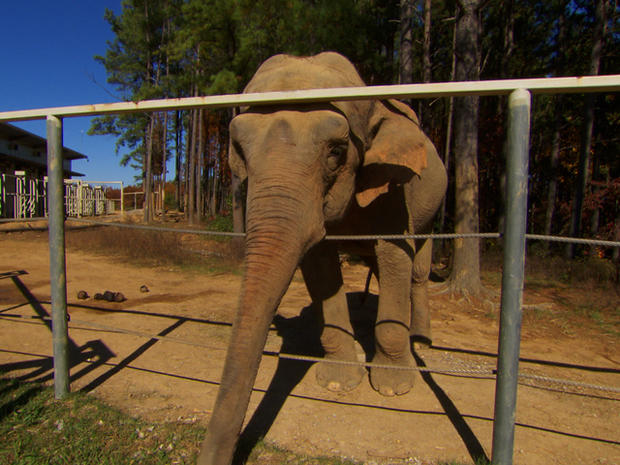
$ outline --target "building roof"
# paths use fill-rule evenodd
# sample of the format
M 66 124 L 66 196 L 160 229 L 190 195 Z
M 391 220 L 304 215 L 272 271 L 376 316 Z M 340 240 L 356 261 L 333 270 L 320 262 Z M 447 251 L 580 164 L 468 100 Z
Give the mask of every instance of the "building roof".
M 40 152 L 44 155 L 47 151 L 47 143 L 46 139 L 7 123 L 0 122 L 0 140 L 6 141 L 10 144 L 15 144 L 30 149 L 34 153 Z M 37 160 L 35 157 L 24 157 L 18 152 L 11 153 L 13 150 L 1 150 L 0 146 L 0 158 L 4 156 L 36 165 L 41 166 L 47 166 L 46 155 Z M 63 157 L 65 161 L 71 161 L 81 159 L 87 159 L 86 155 L 63 146 Z M 72 176 L 83 176 L 83 174 L 71 171 L 67 173 Z

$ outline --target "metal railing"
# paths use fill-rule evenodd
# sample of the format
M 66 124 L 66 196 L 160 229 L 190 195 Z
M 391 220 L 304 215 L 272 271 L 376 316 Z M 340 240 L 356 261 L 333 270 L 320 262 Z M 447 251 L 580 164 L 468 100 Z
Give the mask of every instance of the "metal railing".
M 5 219 L 44 218 L 47 214 L 47 177 L 39 178 L 22 174 L 14 174 L 6 173 L 0 174 L 0 218 Z M 121 181 L 98 182 L 70 179 L 64 179 L 65 186 L 64 201 L 66 215 L 70 217 L 95 216 L 107 214 L 116 211 L 113 201 L 107 198 L 107 185 L 114 184 L 119 184 L 122 198 L 123 186 Z
M 521 310 L 524 275 L 527 205 L 527 186 L 531 95 L 542 93 L 552 94 L 565 93 L 620 92 L 620 75 L 440 83 L 385 86 L 340 88 L 230 95 L 61 107 L 5 112 L 0 112 L 0 121 L 20 121 L 47 118 L 50 265 L 54 353 L 55 393 L 57 398 L 64 398 L 69 391 L 67 338 L 68 338 L 64 235 L 64 221 L 62 207 L 62 118 L 67 117 L 176 109 L 210 108 L 287 103 L 303 103 L 384 98 L 419 98 L 474 95 L 509 95 L 506 219 L 504 235 L 504 247 L 498 366 L 493 434 L 492 461 L 495 465 L 511 464 L 513 455 L 518 365 L 520 345 Z
M 71 180 L 65 180 L 65 206 L 67 215 L 71 217 L 96 216 L 112 213 L 116 211 L 114 199 L 108 198 L 107 192 L 110 185 L 118 185 L 119 187 L 121 200 L 122 200 L 124 190 L 122 181 L 94 181 L 69 179 Z M 123 205 L 121 201 L 120 205 L 120 212 L 123 213 Z
M 476 95 L 480 96 L 507 95 L 517 89 L 526 89 L 533 94 L 584 93 L 597 92 L 617 92 L 620 75 L 596 76 L 501 80 L 455 82 L 353 87 L 278 92 L 252 93 L 154 100 L 71 106 L 0 112 L 0 121 L 20 121 L 44 119 L 51 115 L 58 117 L 92 116 L 104 114 L 115 114 L 176 109 L 181 110 L 200 108 L 225 108 L 238 106 L 286 103 L 309 103 L 384 98 L 422 98 Z

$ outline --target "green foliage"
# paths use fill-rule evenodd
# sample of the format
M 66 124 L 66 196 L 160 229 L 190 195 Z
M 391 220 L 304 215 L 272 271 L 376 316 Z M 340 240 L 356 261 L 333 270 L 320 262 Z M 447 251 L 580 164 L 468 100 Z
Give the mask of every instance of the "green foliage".
M 105 17 L 115 35 L 104 55 L 94 58 L 104 65 L 120 101 L 240 92 L 262 61 L 274 54 L 310 55 L 327 50 L 339 51 L 354 63 L 368 85 L 397 83 L 400 59 L 400 2 L 391 0 L 124 0 L 120 15 L 107 10 Z M 586 75 L 592 51 L 596 1 L 528 0 L 517 2 L 494 0 L 482 2 L 481 79 Z M 543 232 L 548 205 L 547 196 L 550 181 L 558 181 L 551 233 L 567 234 L 576 179 L 584 109 L 583 95 L 549 96 L 537 95 L 534 99 L 531 138 L 530 231 Z M 620 116 L 616 95 L 597 96 L 592 151 L 592 185 L 586 194 L 584 225 L 600 218 L 594 233 L 604 239 L 614 239 L 620 201 L 619 184 Z M 479 137 L 480 230 L 497 231 L 501 224 L 506 120 L 506 96 L 481 98 Z M 176 127 L 171 116 L 165 132 L 160 118 L 155 135 L 148 114 L 95 117 L 89 133 L 116 135 L 121 164 L 135 167 L 141 180 L 150 134 L 158 148 L 153 159 L 163 159 L 163 145 L 171 156 L 173 144 L 179 157 L 187 156 L 192 118 L 184 115 Z M 451 79 L 454 20 L 459 2 L 451 0 L 432 3 L 431 40 L 432 80 L 437 82 Z M 436 99 L 424 112 L 423 124 L 439 151 L 443 155 L 447 128 L 448 99 Z M 603 74 L 618 73 L 618 15 L 613 2 L 608 1 L 608 33 L 602 47 L 600 69 Z M 229 172 L 223 160 L 226 149 L 226 129 L 231 113 L 218 118 L 216 132 L 209 128 L 209 137 L 220 137 L 218 144 L 207 141 L 203 160 L 218 158 L 219 168 L 210 175 L 223 177 L 219 184 L 228 187 Z M 424 30 L 423 2 L 415 2 L 412 24 L 414 81 L 422 79 L 422 46 Z M 556 129 L 560 136 L 558 167 L 552 170 L 551 149 Z M 180 161 L 177 177 L 188 175 Z M 452 184 L 448 200 L 448 218 L 452 207 Z
M 218 215 L 207 220 L 206 223 L 206 229 L 211 231 L 226 232 L 233 232 L 233 224 L 232 215 L 228 214 L 229 215 Z
M 84 394 L 71 394 L 66 401 L 54 401 L 52 389 L 35 384 L 0 378 L 0 435 L 4 438 L 0 447 L 0 464 L 24 465 L 31 464 L 122 464 L 141 463 L 146 464 L 193 463 L 204 431 L 198 426 L 170 424 L 151 424 L 125 415 Z
M 212 76 L 212 82 L 208 89 L 208 93 L 213 95 L 224 94 L 231 94 L 237 92 L 238 84 L 238 79 L 234 72 L 229 70 L 225 69 Z

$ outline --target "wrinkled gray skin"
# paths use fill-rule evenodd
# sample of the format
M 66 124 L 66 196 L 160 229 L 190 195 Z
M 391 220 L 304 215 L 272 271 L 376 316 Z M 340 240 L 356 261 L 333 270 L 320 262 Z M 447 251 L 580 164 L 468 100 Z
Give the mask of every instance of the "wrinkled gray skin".
M 376 353 L 373 362 L 404 367 L 414 364 L 409 341 L 410 334 L 431 340 L 426 287 L 431 263 L 431 241 L 385 240 L 335 243 L 323 240 L 325 234 L 395 234 L 428 232 L 446 189 L 446 172 L 430 140 L 421 132 L 416 115 L 404 104 L 394 101 L 357 101 L 326 104 L 248 108 L 231 122 L 229 163 L 235 175 L 248 182 L 247 196 L 245 276 L 219 391 L 198 464 L 229 464 L 241 429 L 269 327 L 279 303 L 299 264 L 314 305 L 322 310 L 325 323 L 321 339 L 327 358 L 357 360 L 339 262 L 338 249 L 369 257 L 379 275 L 380 293 L 375 331 Z M 306 59 L 279 55 L 264 62 L 246 88 L 245 93 L 365 85 L 350 62 L 336 53 L 323 53 Z M 331 391 L 348 391 L 359 385 L 365 372 L 362 368 L 324 363 L 317 366 L 317 382 Z M 372 368 L 369 381 L 378 392 L 387 396 L 405 394 L 412 386 L 412 371 Z

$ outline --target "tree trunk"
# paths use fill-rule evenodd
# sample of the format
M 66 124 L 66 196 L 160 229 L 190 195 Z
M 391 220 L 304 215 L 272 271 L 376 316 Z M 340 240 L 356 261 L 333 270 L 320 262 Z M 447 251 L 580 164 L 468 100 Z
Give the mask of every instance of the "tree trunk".
M 217 206 L 216 208 L 217 203 L 219 183 L 218 180 L 218 175 L 217 164 L 215 160 L 214 160 L 212 172 L 212 186 L 210 206 L 210 211 L 211 215 L 215 216 L 217 212 Z
M 505 79 L 511 76 L 507 67 L 511 61 L 515 48 L 514 35 L 514 23 L 515 19 L 514 10 L 514 0 L 508 0 L 501 2 L 502 20 L 504 21 L 502 26 L 503 38 L 503 52 L 501 57 L 499 75 L 499 79 Z M 502 121 L 506 119 L 503 116 L 507 100 L 507 96 L 497 96 L 497 108 L 496 112 L 498 116 L 498 121 Z
M 500 63 L 499 78 L 504 79 L 508 78 L 511 74 L 508 69 L 515 47 L 514 40 L 514 23 L 515 19 L 514 8 L 514 0 L 508 0 L 501 3 L 502 19 L 503 23 L 502 28 L 503 42 L 502 55 Z M 504 135 L 504 141 L 502 147 L 502 166 L 501 170 L 498 174 L 500 177 L 500 190 L 498 202 L 498 208 L 499 214 L 497 231 L 503 231 L 505 226 L 506 184 L 506 169 L 508 156 L 507 152 L 508 150 L 506 132 L 506 125 L 507 119 L 505 115 L 505 110 L 507 106 L 507 96 L 497 96 L 496 121 L 504 123 L 503 131 Z M 503 244 L 503 240 L 501 237 L 498 241 L 499 246 Z
M 561 137 L 563 106 L 563 97 L 559 95 L 553 98 L 555 113 L 555 125 L 551 152 L 550 157 L 550 178 L 547 195 L 544 235 L 551 235 L 556 198 L 557 199 L 559 156 L 561 141 Z M 557 42 L 561 44 L 566 42 L 566 23 L 565 8 L 561 7 L 559 12 L 558 21 L 558 29 Z M 566 66 L 566 56 L 560 47 L 556 60 L 556 64 L 555 75 L 563 75 Z M 549 251 L 551 245 L 550 241 L 544 241 L 544 250 Z
M 552 225 L 556 199 L 557 195 L 559 156 L 561 137 L 561 112 L 560 97 L 554 98 L 555 103 L 556 119 L 553 139 L 550 157 L 550 177 L 547 195 L 547 201 L 545 219 L 544 235 L 552 235 Z M 550 247 L 550 242 L 545 240 L 544 245 L 545 250 L 548 251 Z
M 590 220 L 590 234 L 594 239 L 598 235 L 600 223 L 600 210 L 599 205 L 595 205 Z M 593 161 L 592 174 L 591 180 L 595 182 L 600 182 L 601 180 L 600 157 L 595 157 Z M 593 195 L 596 200 L 600 192 L 600 184 L 595 184 L 592 188 Z M 590 255 L 595 256 L 598 250 L 596 245 L 590 245 Z
M 432 79 L 431 54 L 431 0 L 424 0 L 424 26 L 423 49 L 423 83 L 430 83 Z M 425 99 L 420 102 L 420 114 L 418 115 L 422 126 L 425 131 L 431 127 L 432 121 L 430 111 L 429 100 Z
M 193 117 L 194 110 L 190 110 L 188 113 L 187 121 L 188 120 L 187 126 L 186 137 L 185 149 L 186 157 L 185 155 L 184 182 L 184 187 L 183 200 L 184 206 L 185 218 L 189 221 L 190 210 L 189 207 L 189 202 L 191 162 L 192 157 L 191 152 L 192 125 Z
M 181 185 L 182 181 L 181 170 L 181 161 L 182 157 L 181 152 L 182 128 L 182 124 L 180 124 L 181 114 L 180 110 L 175 110 L 175 119 L 174 123 L 175 129 L 175 177 L 176 175 L 175 184 L 175 202 L 177 211 L 182 209 L 181 194 Z
M 145 223 L 150 223 L 153 217 L 152 186 L 153 179 L 152 170 L 152 149 L 154 126 L 154 118 L 152 114 L 148 116 L 149 120 L 146 131 L 146 159 L 145 176 L 143 188 L 144 196 L 144 214 L 143 219 Z M 152 76 L 152 65 L 151 50 L 147 49 L 146 58 L 146 82 L 151 84 Z M 146 44 L 150 44 L 150 37 L 148 25 L 149 17 L 148 2 L 144 3 L 144 16 L 146 24 L 145 29 L 145 34 Z
M 443 160 L 446 171 L 449 176 L 450 170 L 450 158 L 452 138 L 454 103 L 454 97 L 450 96 L 449 101 L 447 124 L 445 144 L 444 158 Z M 456 46 L 456 11 L 455 13 L 455 21 L 453 30 L 452 47 L 452 57 L 450 79 L 451 83 L 455 78 Z M 445 223 L 447 203 L 447 194 L 442 201 L 440 213 L 440 221 L 439 230 L 442 234 L 445 230 Z M 442 243 L 442 249 L 444 248 Z
M 197 130 L 198 110 L 192 110 L 191 115 L 191 140 L 188 153 L 189 163 L 188 203 L 188 219 L 190 224 L 194 224 L 196 215 L 196 191 L 195 187 L 196 183 L 196 136 Z
M 581 222 L 583 210 L 583 203 L 589 181 L 588 177 L 591 153 L 590 155 L 594 118 L 595 95 L 587 94 L 585 101 L 584 120 L 582 132 L 582 140 L 580 150 L 576 190 L 571 219 L 570 237 L 579 237 L 581 234 Z M 592 75 L 598 75 L 599 71 L 601 54 L 606 26 L 606 0 L 597 0 L 596 7 L 596 20 L 593 35 L 593 42 L 589 74 Z M 573 258 L 575 253 L 575 244 L 567 244 L 565 254 L 566 258 Z
M 153 213 L 152 184 L 153 180 L 152 165 L 153 132 L 154 126 L 154 120 L 153 115 L 149 115 L 149 122 L 147 126 L 146 145 L 146 165 L 143 189 L 144 195 L 144 214 L 143 219 L 145 223 L 150 223 L 153 218 Z
M 198 112 L 198 144 L 196 156 L 196 203 L 197 201 L 196 210 L 196 223 L 200 223 L 202 219 L 204 202 L 203 197 L 203 170 L 205 146 L 205 131 L 204 124 L 205 126 L 204 110 L 200 109 Z
M 432 76 L 430 44 L 431 34 L 431 0 L 424 0 L 424 29 L 423 52 L 423 82 L 427 83 L 431 82 Z
M 231 173 L 232 210 L 233 228 L 233 232 L 238 233 L 245 233 L 245 214 L 244 210 L 245 206 L 245 201 L 243 189 L 243 184 L 238 177 Z M 233 253 L 239 258 L 243 256 L 245 242 L 243 237 L 235 237 L 232 241 L 233 249 Z M 233 109 L 232 114 L 233 118 L 237 114 L 237 110 Z
M 413 58 L 412 50 L 412 27 L 414 7 L 414 0 L 401 0 L 400 5 L 401 10 L 400 17 L 400 68 L 399 72 L 401 84 L 408 84 L 413 82 L 413 66 L 412 62 Z
M 620 284 L 620 247 L 614 247 L 612 254 L 612 260 L 616 267 L 616 283 Z M 614 241 L 620 242 L 620 208 L 618 208 L 614 223 Z
M 244 202 L 242 184 L 238 177 L 233 174 L 231 177 L 232 203 L 233 232 L 238 233 L 245 233 L 245 228 Z M 243 237 L 234 237 L 232 241 L 232 249 L 233 255 L 239 258 L 243 257 L 244 251 L 244 246 L 245 242 Z
M 582 132 L 576 189 L 571 218 L 571 224 L 569 236 L 578 238 L 581 234 L 581 228 L 584 199 L 589 181 L 590 151 L 594 117 L 594 96 L 587 94 L 586 99 Z M 574 258 L 575 252 L 575 244 L 568 243 L 566 247 L 565 256 L 568 259 Z
M 220 185 L 218 196 L 219 201 L 218 204 L 218 213 L 221 217 L 227 214 L 226 207 L 227 199 L 230 191 L 229 186 L 225 186 L 222 179 L 220 178 L 222 182 L 219 183 Z
M 167 157 L 167 148 L 168 126 L 168 112 L 165 112 L 164 117 L 163 129 L 162 154 L 162 176 L 161 174 L 162 192 L 160 202 L 160 207 L 163 211 L 165 208 L 165 195 L 166 175 L 167 167 L 166 169 Z
M 455 187 L 456 191 L 455 214 L 455 233 L 477 233 L 479 229 L 478 176 L 478 124 L 479 98 L 474 96 L 455 98 Z M 479 10 L 480 0 L 461 0 L 456 29 L 456 65 L 455 72 L 457 81 L 479 80 L 480 60 L 480 25 Z M 461 238 L 455 240 L 454 260 L 451 278 L 451 287 L 454 292 L 477 294 L 481 291 L 480 273 L 479 238 Z

